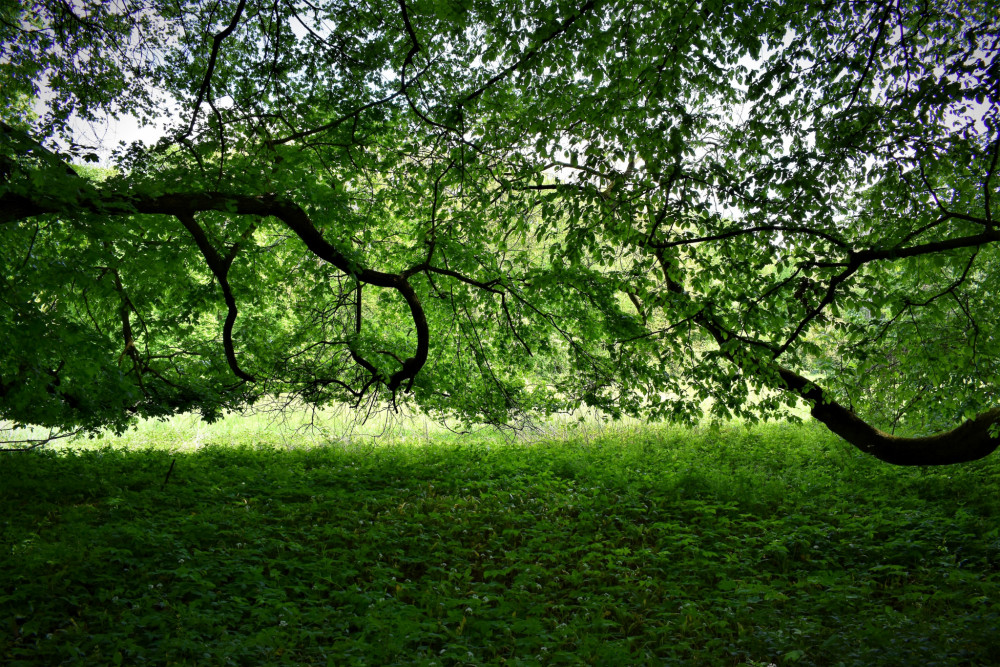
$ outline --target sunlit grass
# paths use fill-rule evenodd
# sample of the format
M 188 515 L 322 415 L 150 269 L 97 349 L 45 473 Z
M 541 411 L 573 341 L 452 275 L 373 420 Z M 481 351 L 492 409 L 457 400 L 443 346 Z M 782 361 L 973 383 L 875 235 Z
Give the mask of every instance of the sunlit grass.
M 86 434 L 54 441 L 47 448 L 58 451 L 96 449 L 107 447 L 154 448 L 182 451 L 208 446 L 250 442 L 288 448 L 333 446 L 355 449 L 446 441 L 455 443 L 472 442 L 495 439 L 499 442 L 530 442 L 548 440 L 577 439 L 584 442 L 608 436 L 624 437 L 633 432 L 672 428 L 628 416 L 612 419 L 600 410 L 583 407 L 571 412 L 554 414 L 544 419 L 524 424 L 515 429 L 498 429 L 487 425 L 467 426 L 451 420 L 439 419 L 405 407 L 394 409 L 383 407 L 361 416 L 351 406 L 343 405 L 320 409 L 274 400 L 239 413 L 229 413 L 214 423 L 205 423 L 197 414 L 185 414 L 163 419 L 143 419 L 123 434 L 107 432 L 98 435 Z M 712 403 L 709 399 L 703 406 L 706 414 L 701 423 L 706 429 L 721 425 L 707 414 Z M 788 416 L 808 420 L 808 410 L 801 405 L 787 411 Z M 20 437 L 43 438 L 47 431 L 43 429 L 31 429 L 20 433 Z

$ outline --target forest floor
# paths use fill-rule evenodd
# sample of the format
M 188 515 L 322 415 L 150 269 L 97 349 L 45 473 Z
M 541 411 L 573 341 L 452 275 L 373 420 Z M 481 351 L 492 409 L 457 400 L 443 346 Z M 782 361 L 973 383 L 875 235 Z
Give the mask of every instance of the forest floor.
M 121 438 L 0 456 L 0 663 L 7 665 L 105 664 L 208 665 L 960 665 L 992 664 L 1000 645 L 1000 458 L 939 469 L 897 468 L 864 456 L 812 424 L 684 429 L 634 424 L 605 429 L 564 429 L 528 440 L 412 431 L 389 438 L 343 438 L 324 446 L 321 439 L 267 438 L 257 432 L 171 430 L 169 424 Z

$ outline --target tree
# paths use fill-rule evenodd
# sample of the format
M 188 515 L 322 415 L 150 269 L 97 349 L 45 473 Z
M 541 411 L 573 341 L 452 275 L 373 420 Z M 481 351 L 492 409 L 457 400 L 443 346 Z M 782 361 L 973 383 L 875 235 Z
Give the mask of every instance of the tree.
M 368 3 L 287 1 L 65 3 L 54 0 L 0 10 L 3 89 L 48 95 L 49 109 L 37 119 L 15 106 L 3 114 L 0 227 L 4 281 L 0 307 L 0 415 L 19 423 L 71 428 L 125 427 L 131 418 L 198 409 L 208 418 L 271 394 L 367 406 L 408 399 L 427 411 L 498 424 L 584 403 L 610 411 L 689 420 L 699 417 L 708 397 L 717 416 L 769 417 L 787 403 L 806 400 L 814 417 L 866 452 L 898 464 L 942 464 L 981 458 L 998 446 L 1000 343 L 993 296 L 998 290 L 997 168 L 1000 151 L 1000 18 L 983 3 L 851 2 L 847 3 L 597 2 L 374 0 Z M 167 124 L 162 142 L 114 148 L 110 173 L 70 165 L 99 158 L 74 128 L 118 113 Z

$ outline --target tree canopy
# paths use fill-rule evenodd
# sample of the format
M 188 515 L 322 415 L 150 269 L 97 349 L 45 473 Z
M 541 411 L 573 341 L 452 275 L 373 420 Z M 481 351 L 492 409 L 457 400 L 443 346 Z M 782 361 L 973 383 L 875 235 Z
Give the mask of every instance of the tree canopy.
M 0 114 L 0 418 L 65 429 L 124 428 L 133 418 L 196 410 L 209 419 L 269 395 L 293 396 L 315 405 L 347 401 L 361 410 L 406 400 L 431 413 L 503 425 L 586 403 L 610 413 L 694 421 L 707 409 L 721 417 L 762 418 L 804 399 L 814 417 L 866 452 L 896 464 L 941 464 L 981 458 L 996 449 L 1000 407 L 998 160 L 1000 153 L 1000 15 L 985 2 L 716 2 L 644 0 L 218 0 L 181 3 L 156 0 L 50 1 L 0 4 L 0 83 L 9 102 Z M 98 145 L 85 126 L 125 115 L 164 127 L 157 144 Z

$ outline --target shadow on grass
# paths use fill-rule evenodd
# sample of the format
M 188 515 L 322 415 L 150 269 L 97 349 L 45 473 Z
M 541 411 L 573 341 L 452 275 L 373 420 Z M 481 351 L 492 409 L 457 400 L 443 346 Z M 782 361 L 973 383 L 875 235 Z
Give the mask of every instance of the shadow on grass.
M 518 444 L 492 440 L 353 449 L 341 446 L 302 448 L 213 444 L 194 451 L 105 447 L 87 451 L 40 452 L 0 458 L 0 624 L 0 660 L 6 664 L 477 664 L 985 664 L 998 649 L 998 466 L 991 461 L 940 470 L 899 469 L 862 457 L 822 432 L 805 425 L 691 430 L 635 427 L 588 438 Z

